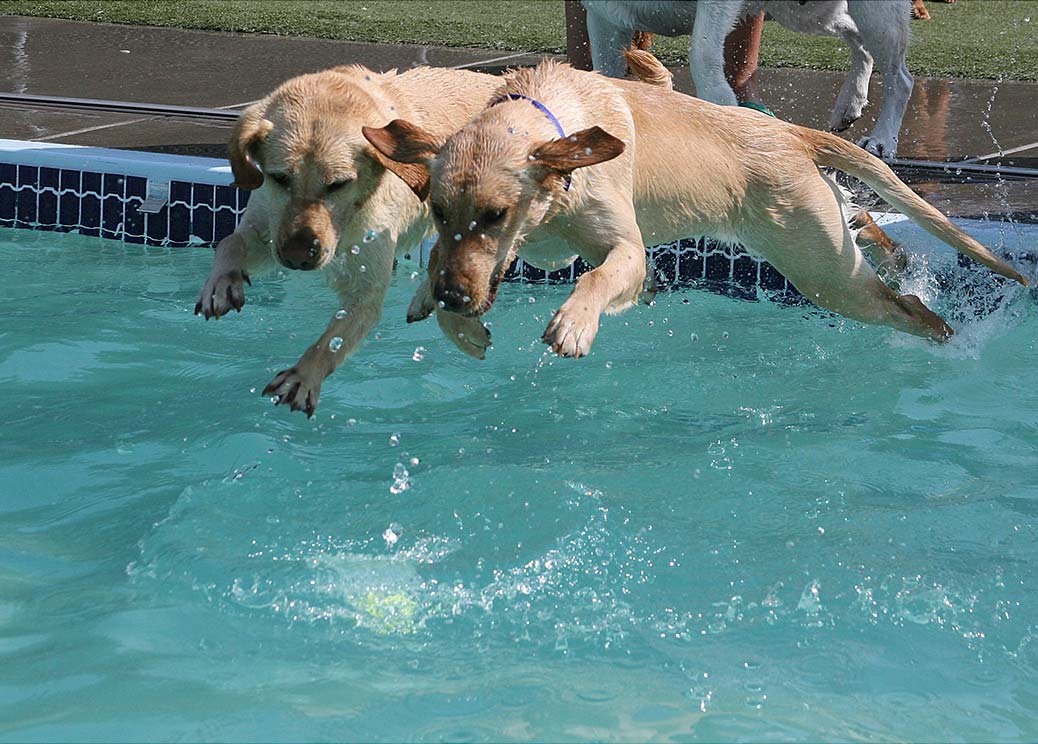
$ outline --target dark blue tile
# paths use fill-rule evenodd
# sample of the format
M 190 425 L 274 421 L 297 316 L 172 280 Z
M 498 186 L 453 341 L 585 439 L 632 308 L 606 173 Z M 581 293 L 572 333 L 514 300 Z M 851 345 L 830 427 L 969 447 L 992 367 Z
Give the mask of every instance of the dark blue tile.
M 699 242 L 692 240 L 681 240 L 679 244 L 680 251 L 678 255 L 678 261 L 676 269 L 676 283 L 685 284 L 700 280 L 704 277 L 705 271 L 704 257 Z
M 677 273 L 677 253 L 676 246 L 668 246 L 662 248 L 654 253 L 651 258 L 651 262 L 654 269 L 657 282 L 665 286 L 676 284 L 678 280 Z
M 85 171 L 81 173 L 81 193 L 85 195 L 87 192 L 92 192 L 100 197 L 102 193 L 102 175 L 99 173 Z
M 760 284 L 761 288 L 767 291 L 783 291 L 786 287 L 786 282 L 784 276 L 779 273 L 773 266 L 766 262 L 762 262 L 760 269 Z
M 728 256 L 722 253 L 714 253 L 706 257 L 704 278 L 708 281 L 715 282 L 729 282 L 731 277 L 732 261 Z
M 240 212 L 244 210 L 247 205 L 252 192 L 244 189 L 235 189 L 237 196 L 237 207 Z
M 0 163 L 0 220 L 7 226 L 13 223 L 16 213 L 16 195 L 15 188 L 17 181 L 17 168 L 12 164 Z
M 102 174 L 91 172 L 83 172 L 81 178 L 80 223 L 80 231 L 84 234 L 94 236 L 100 236 L 101 218 L 102 207 L 100 195 L 102 191 Z
M 202 184 L 193 184 L 193 206 L 191 212 L 191 235 L 210 245 L 214 240 L 214 215 L 213 211 L 215 202 L 214 186 Z
M 139 212 L 140 201 L 136 199 L 127 199 L 123 204 L 123 217 L 122 215 L 123 229 L 121 239 L 128 242 L 134 242 L 138 243 L 143 242 L 145 233 L 145 213 Z
M 236 229 L 239 219 L 235 211 L 237 204 L 237 189 L 229 186 L 218 186 L 215 191 L 214 208 L 214 242 L 218 242 L 232 233 Z
M 103 174 L 102 187 L 102 196 L 114 195 L 123 198 L 125 193 L 125 176 L 116 174 L 107 174 Z
M 124 195 L 125 187 L 125 177 L 112 174 L 104 174 L 103 179 L 103 190 L 101 222 L 101 236 L 110 239 L 120 239 L 122 231 Z
M 734 259 L 733 268 L 733 279 L 735 283 L 742 287 L 749 288 L 756 288 L 758 284 L 758 262 L 753 258 L 747 254 L 743 253 Z
M 78 226 L 80 220 L 80 195 L 81 175 L 79 171 L 69 170 L 61 170 L 59 178 L 59 187 L 60 193 L 59 200 L 58 220 L 61 225 L 67 228 Z
M 40 227 L 48 226 L 53 227 L 59 224 L 58 211 L 58 193 L 60 189 L 60 170 L 52 168 L 40 168 L 39 177 L 39 193 L 37 215 L 37 222 Z
M 20 227 L 35 227 L 37 220 L 37 194 L 39 174 L 39 167 L 19 165 L 17 169 L 17 183 L 19 188 L 16 199 L 16 225 Z
M 147 245 L 165 245 L 168 235 L 169 205 L 162 208 L 158 213 L 150 214 L 145 214 L 145 232 Z
M 147 189 L 148 179 L 141 177 L 127 176 L 125 180 L 125 193 L 122 216 L 123 228 L 121 239 L 126 242 L 143 243 L 145 239 L 145 215 L 139 209 L 147 195 Z
M 127 176 L 125 187 L 125 197 L 128 199 L 138 199 L 142 201 L 146 198 L 147 192 L 147 187 L 148 179 L 143 177 Z
M 174 181 L 170 183 L 169 213 L 169 242 L 178 245 L 185 245 L 189 242 L 191 231 L 191 214 L 192 184 L 180 181 Z

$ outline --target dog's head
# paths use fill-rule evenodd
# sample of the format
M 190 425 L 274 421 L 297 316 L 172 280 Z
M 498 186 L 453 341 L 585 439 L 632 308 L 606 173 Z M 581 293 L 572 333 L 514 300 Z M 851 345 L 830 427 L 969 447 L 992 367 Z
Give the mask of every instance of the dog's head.
M 430 273 L 434 298 L 448 311 L 477 316 L 489 311 L 496 297 L 497 289 L 526 234 L 550 218 L 573 170 L 610 160 L 624 152 L 623 142 L 595 126 L 558 139 L 534 142 L 509 128 L 506 122 L 475 121 L 443 143 L 411 123 L 396 119 L 382 129 L 364 128 L 364 136 L 386 158 L 386 166 L 402 178 L 422 199 L 427 196 L 439 236 L 437 260 Z
M 229 142 L 229 155 L 236 185 L 247 190 L 266 188 L 271 237 L 278 260 L 287 268 L 309 270 L 323 267 L 333 258 L 344 229 L 372 198 L 386 172 L 381 157 L 360 134 L 363 125 L 388 119 L 392 112 L 377 90 L 379 75 L 360 67 L 335 69 L 290 79 L 261 101 L 246 109 L 238 120 Z

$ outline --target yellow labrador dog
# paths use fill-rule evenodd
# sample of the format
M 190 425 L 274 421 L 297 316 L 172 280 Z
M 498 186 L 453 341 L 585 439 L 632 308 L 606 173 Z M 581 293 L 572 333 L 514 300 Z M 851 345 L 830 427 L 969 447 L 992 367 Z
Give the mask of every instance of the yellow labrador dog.
M 610 79 L 550 61 L 508 74 L 490 105 L 474 120 L 449 138 L 401 118 L 381 128 L 364 128 L 364 136 L 393 164 L 389 165 L 416 193 L 428 193 L 439 236 L 427 283 L 420 288 L 410 312 L 413 319 L 439 308 L 475 320 L 490 309 L 505 271 L 517 254 L 534 265 L 556 269 L 578 255 L 597 268 L 583 275 L 547 327 L 542 339 L 563 357 L 587 355 L 598 330 L 600 314 L 620 311 L 638 301 L 646 276 L 645 246 L 699 234 L 740 243 L 760 254 L 786 276 L 799 291 L 818 305 L 862 322 L 882 324 L 942 342 L 954 331 L 914 295 L 900 295 L 883 283 L 859 251 L 843 217 L 839 189 L 818 170 L 830 166 L 859 178 L 927 231 L 1000 274 L 1026 285 L 1024 278 L 904 185 L 882 161 L 843 139 L 732 107 L 721 107 L 653 85 Z
M 320 271 L 339 297 L 339 304 L 323 334 L 292 367 L 279 373 L 263 392 L 296 409 L 314 414 L 323 381 L 354 351 L 379 320 L 395 256 L 415 249 L 434 230 L 426 204 L 385 168 L 385 160 L 361 135 L 363 125 L 380 126 L 399 117 L 412 121 L 442 140 L 482 110 L 500 80 L 491 75 L 448 69 L 418 68 L 402 73 L 379 74 L 356 65 L 293 78 L 243 112 L 233 132 L 228 150 L 237 186 L 254 191 L 238 229 L 218 244 L 211 271 L 194 310 L 209 320 L 244 307 L 244 283 L 251 283 L 249 274 L 275 259 L 289 269 Z M 476 357 L 489 345 L 489 336 L 478 322 L 463 336 L 448 331 L 453 316 L 444 315 L 445 332 Z

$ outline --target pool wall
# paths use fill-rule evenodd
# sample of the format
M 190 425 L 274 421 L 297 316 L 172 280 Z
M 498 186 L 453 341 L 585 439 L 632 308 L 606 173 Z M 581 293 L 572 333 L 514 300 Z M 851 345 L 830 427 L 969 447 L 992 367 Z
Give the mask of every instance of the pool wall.
M 212 246 L 234 230 L 248 203 L 249 192 L 236 188 L 228 162 L 221 159 L 0 139 L 0 227 L 72 232 L 135 244 L 171 247 Z M 648 249 L 661 286 L 701 286 L 718 291 L 754 298 L 762 291 L 773 297 L 796 297 L 796 292 L 774 268 L 737 246 L 722 245 L 703 239 L 686 239 Z M 588 267 L 578 260 L 573 266 L 549 273 L 518 260 L 510 272 L 510 278 L 532 282 L 571 282 Z M 424 265 L 424 254 L 414 257 Z

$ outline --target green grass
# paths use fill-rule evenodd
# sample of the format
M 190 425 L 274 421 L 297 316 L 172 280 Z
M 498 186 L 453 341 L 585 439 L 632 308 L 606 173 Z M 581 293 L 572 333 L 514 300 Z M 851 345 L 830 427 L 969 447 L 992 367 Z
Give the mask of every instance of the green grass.
M 314 2 L 279 2 L 272 0 L 184 0 L 177 2 L 162 0 L 68 0 L 0 0 L 0 14 L 27 15 L 114 23 L 302 36 L 369 42 L 420 44 L 541 52 L 565 51 L 562 0 L 341 0 Z M 916 75 L 1038 80 L 1038 0 L 961 0 L 954 4 L 928 3 L 934 21 L 912 23 L 914 39 L 907 62 Z M 770 23 L 765 32 L 761 62 L 767 66 L 842 70 L 847 68 L 849 56 L 841 41 L 797 34 Z M 665 61 L 678 62 L 685 60 L 687 39 L 659 39 L 653 50 Z

